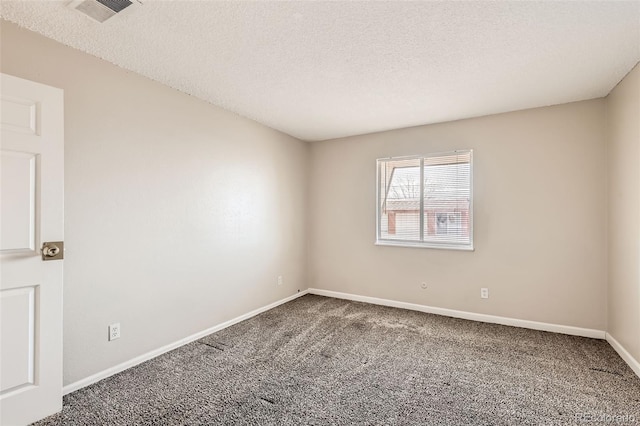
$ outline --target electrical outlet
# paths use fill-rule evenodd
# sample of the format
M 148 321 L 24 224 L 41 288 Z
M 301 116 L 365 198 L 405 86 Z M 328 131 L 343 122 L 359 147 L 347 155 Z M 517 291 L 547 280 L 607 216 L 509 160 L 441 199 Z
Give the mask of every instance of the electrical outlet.
M 281 275 L 279 275 L 277 279 L 277 285 L 280 286 L 283 284 L 283 276 Z
M 422 282 L 421 284 L 421 288 L 423 289 L 427 289 L 427 284 L 426 282 Z
M 489 297 L 489 289 L 487 288 L 481 288 L 480 297 L 484 299 L 488 299 Z
M 109 326 L 109 335 L 108 340 L 111 341 L 120 338 L 120 323 L 115 323 L 110 325 Z

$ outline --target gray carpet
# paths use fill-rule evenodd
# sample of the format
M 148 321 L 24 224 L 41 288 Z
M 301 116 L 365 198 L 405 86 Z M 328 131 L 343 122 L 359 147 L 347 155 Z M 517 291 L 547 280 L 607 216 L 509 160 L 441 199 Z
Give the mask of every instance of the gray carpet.
M 640 424 L 640 380 L 605 341 L 468 321 L 311 295 L 307 295 L 66 396 L 63 411 L 36 424 L 41 425 L 377 425 L 539 425 L 592 424 Z M 578 412 L 593 416 L 576 418 Z

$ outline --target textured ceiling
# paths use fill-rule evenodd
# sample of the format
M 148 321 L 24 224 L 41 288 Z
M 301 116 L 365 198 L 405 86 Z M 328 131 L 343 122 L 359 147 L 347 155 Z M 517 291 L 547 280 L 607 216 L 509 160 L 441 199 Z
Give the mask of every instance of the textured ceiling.
M 304 140 L 319 140 L 562 103 L 605 96 L 640 59 L 640 2 L 535 2 L 331 1 L 255 2 L 233 1 L 165 1 L 141 0 L 102 25 L 65 6 L 69 1 L 2 1 L 0 13 L 7 20 L 286 133 Z

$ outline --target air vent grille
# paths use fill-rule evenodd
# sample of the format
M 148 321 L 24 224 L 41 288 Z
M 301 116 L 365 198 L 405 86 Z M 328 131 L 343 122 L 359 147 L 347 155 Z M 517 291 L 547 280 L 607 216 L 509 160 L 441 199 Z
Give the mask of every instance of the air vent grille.
M 102 23 L 116 14 L 120 12 L 132 4 L 132 1 L 128 0 L 82 0 L 80 1 L 73 1 L 69 6 L 81 12 L 95 20 Z
M 132 2 L 128 0 L 96 0 L 100 3 L 112 10 L 116 13 L 118 13 L 124 9 L 132 4 Z

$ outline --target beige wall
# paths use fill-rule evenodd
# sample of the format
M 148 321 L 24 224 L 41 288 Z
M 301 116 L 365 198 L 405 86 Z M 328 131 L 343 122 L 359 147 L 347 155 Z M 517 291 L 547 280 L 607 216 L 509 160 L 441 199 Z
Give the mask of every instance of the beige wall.
M 583 102 L 315 143 L 311 147 L 310 254 L 310 287 L 478 313 L 603 330 L 606 326 L 606 186 L 605 101 L 601 99 Z M 377 158 L 448 151 L 474 148 L 474 252 L 430 249 L 375 246 L 375 179 Z M 480 299 L 480 287 L 489 287 L 490 299 Z M 421 281 L 428 284 L 426 291 L 420 288 Z
M 607 97 L 608 136 L 609 208 L 609 276 L 608 299 L 608 332 L 640 363 L 640 159 L 640 64 L 633 69 Z
M 308 145 L 231 113 L 2 21 L 1 68 L 2 72 L 65 89 L 65 199 L 66 243 L 64 293 L 64 379 L 65 385 L 295 293 L 298 288 L 306 290 L 306 204 Z M 107 342 L 107 325 L 120 321 L 123 335 L 119 341 Z M 278 274 L 284 274 L 284 285 L 276 286 Z

